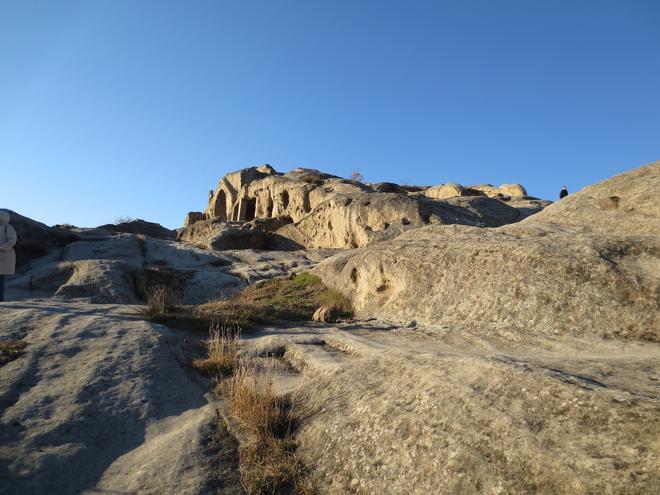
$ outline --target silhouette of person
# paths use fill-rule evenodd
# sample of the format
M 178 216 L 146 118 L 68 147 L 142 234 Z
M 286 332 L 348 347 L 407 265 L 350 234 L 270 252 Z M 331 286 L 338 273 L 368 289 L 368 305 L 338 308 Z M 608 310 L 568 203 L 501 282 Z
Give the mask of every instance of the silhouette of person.
M 10 213 L 0 210 L 0 302 L 4 302 L 5 284 L 5 280 L 6 276 L 15 274 L 15 270 L 16 258 L 14 248 L 17 241 L 17 235 L 15 230 L 10 224 Z
M 568 194 L 567 186 L 564 185 L 559 194 L 559 199 L 563 199 L 564 197 L 568 196 L 569 192 Z

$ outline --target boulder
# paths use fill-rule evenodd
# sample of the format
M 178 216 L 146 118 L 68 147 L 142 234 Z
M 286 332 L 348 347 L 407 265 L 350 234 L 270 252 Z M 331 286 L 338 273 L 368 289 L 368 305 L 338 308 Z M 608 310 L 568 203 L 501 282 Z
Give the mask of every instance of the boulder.
M 464 195 L 463 192 L 463 187 L 458 184 L 454 183 L 447 183 L 429 188 L 424 192 L 425 196 L 434 199 L 445 199 Z
M 501 194 L 500 189 L 490 184 L 481 184 L 469 186 L 466 188 L 472 191 L 476 191 L 486 195 L 486 196 L 491 197 L 498 198 Z
M 404 192 L 403 188 L 399 185 L 394 183 L 388 182 L 383 182 L 379 183 L 375 183 L 370 186 L 377 192 L 396 193 L 400 193 Z
M 114 233 L 127 233 L 147 236 L 160 239 L 171 240 L 175 239 L 175 231 L 168 229 L 157 223 L 147 221 L 139 219 L 118 223 L 116 224 L 108 224 L 97 227 L 99 229 Z
M 519 184 L 504 184 L 499 187 L 499 192 L 504 195 L 514 198 L 524 197 L 527 196 L 527 192 L 523 186 Z
M 265 231 L 254 228 L 251 224 L 239 224 L 216 220 L 201 220 L 190 226 L 179 231 L 177 240 L 184 241 L 205 249 L 225 250 L 236 249 L 266 249 L 269 238 L 269 234 Z
M 660 340 L 659 303 L 660 280 L 657 275 L 660 264 L 660 210 L 655 192 L 659 190 L 660 163 L 654 163 L 592 186 L 518 224 L 492 229 L 455 225 L 431 225 L 408 231 L 389 241 L 331 257 L 320 264 L 314 270 L 327 284 L 349 296 L 358 315 L 386 317 L 403 322 L 413 319 L 430 324 L 471 322 L 499 326 L 530 333 L 559 333 L 623 337 Z M 618 208 L 603 208 L 602 199 L 618 196 Z
M 322 306 L 316 310 L 312 318 L 313 321 L 318 322 L 335 322 L 337 316 L 336 309 L 330 306 Z

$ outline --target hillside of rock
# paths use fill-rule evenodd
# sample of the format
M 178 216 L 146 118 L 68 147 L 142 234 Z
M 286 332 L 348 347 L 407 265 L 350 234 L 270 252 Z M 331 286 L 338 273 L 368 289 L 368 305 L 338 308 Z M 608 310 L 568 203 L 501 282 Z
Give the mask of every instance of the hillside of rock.
M 554 204 L 535 217 L 532 223 L 549 223 L 577 227 L 588 232 L 617 235 L 660 237 L 660 209 L 658 197 L 660 189 L 660 162 L 655 162 L 586 187 L 577 194 L 568 196 L 561 201 Z
M 495 326 L 528 333 L 617 336 L 660 340 L 659 304 L 660 278 L 660 210 L 655 192 L 660 190 L 659 163 L 654 163 L 592 186 L 518 224 L 492 229 L 457 226 L 434 225 L 408 231 L 390 241 L 339 254 L 321 263 L 315 270 L 326 283 L 350 296 L 359 315 L 385 317 L 400 321 L 415 320 L 427 323 L 453 322 Z M 614 201 L 619 208 L 602 207 Z
M 293 247 L 350 249 L 393 238 L 404 231 L 435 223 L 472 225 L 481 227 L 503 225 L 515 222 L 543 209 L 549 202 L 528 197 L 523 186 L 509 184 L 486 191 L 454 184 L 446 184 L 432 188 L 403 186 L 391 183 L 365 184 L 357 181 L 344 179 L 311 169 L 300 168 L 284 174 L 276 172 L 272 167 L 265 165 L 226 174 L 211 193 L 205 213 L 206 221 L 200 219 L 199 214 L 192 212 L 187 215 L 182 229 L 178 230 L 178 239 L 215 249 L 225 249 L 229 246 L 251 247 L 257 249 L 289 249 Z M 244 230 L 241 225 L 251 225 Z
M 207 356 L 202 333 L 145 322 L 142 307 L 147 288 L 162 284 L 191 305 L 226 296 L 257 281 L 309 269 L 350 297 L 358 316 L 334 323 L 281 321 L 244 330 L 237 353 L 292 408 L 291 449 L 272 461 L 298 459 L 312 494 L 536 493 L 571 494 L 657 493 L 660 482 L 660 306 L 660 242 L 657 192 L 659 162 L 598 183 L 543 210 L 548 203 L 526 196 L 518 186 L 473 186 L 407 187 L 386 183 L 366 185 L 303 169 L 282 175 L 265 166 L 228 176 L 221 186 L 257 195 L 254 218 L 246 222 L 240 194 L 226 204 L 225 219 L 191 212 L 176 242 L 138 233 L 111 233 L 102 229 L 50 228 L 17 216 L 17 221 L 46 236 L 45 255 L 26 261 L 8 282 L 8 302 L 0 305 L 0 341 L 23 339 L 23 353 L 10 360 L 0 359 L 0 493 L 178 493 L 187 494 L 244 493 L 242 452 L 246 439 L 209 382 L 190 365 L 193 359 Z M 275 214 L 267 215 L 273 191 L 289 194 L 287 209 L 273 203 Z M 271 295 L 295 305 L 299 293 Z M 308 249 L 335 245 L 354 249 Z

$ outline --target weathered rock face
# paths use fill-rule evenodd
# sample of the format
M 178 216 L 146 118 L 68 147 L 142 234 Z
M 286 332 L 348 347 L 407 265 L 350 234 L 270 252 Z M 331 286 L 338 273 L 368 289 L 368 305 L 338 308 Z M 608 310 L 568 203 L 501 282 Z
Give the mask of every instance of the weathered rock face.
M 194 244 L 204 249 L 224 250 L 235 249 L 266 249 L 269 238 L 267 232 L 252 228 L 252 225 L 248 223 L 244 224 L 230 223 L 216 220 L 205 220 L 199 221 L 187 228 L 182 229 L 178 234 L 177 239 Z
M 166 286 L 183 304 L 198 304 L 221 298 L 257 280 L 288 274 L 294 271 L 311 267 L 334 252 L 310 251 L 292 251 L 259 252 L 249 249 L 220 252 L 202 249 L 186 244 L 129 234 L 109 235 L 96 236 L 92 239 L 73 242 L 43 258 L 34 261 L 27 270 L 9 280 L 8 291 L 9 299 L 55 296 L 66 298 L 85 298 L 97 303 L 139 303 L 145 301 L 148 289 L 157 285 Z
M 404 321 L 414 319 L 430 323 L 471 321 L 475 324 L 504 325 L 526 332 L 612 335 L 660 340 L 659 306 L 660 276 L 660 209 L 658 201 L 660 163 L 655 163 L 619 176 L 589 188 L 521 223 L 496 229 L 434 225 L 406 232 L 393 240 L 335 256 L 320 264 L 315 270 L 328 284 L 350 296 L 359 314 L 385 316 Z M 619 197 L 617 208 L 602 208 L 611 197 Z
M 503 196 L 510 197 L 524 197 L 528 195 L 524 187 L 519 184 L 504 184 L 499 187 L 495 187 L 489 184 L 472 185 L 468 187 L 469 190 L 478 191 L 489 197 L 494 197 L 494 198 Z
M 308 248 L 355 248 L 393 238 L 406 230 L 422 227 L 429 224 L 461 224 L 479 226 L 497 226 L 519 220 L 519 214 L 516 210 L 499 201 L 486 198 L 455 198 L 450 202 L 438 202 L 392 193 L 373 193 L 369 194 L 337 195 L 321 204 L 297 223 L 288 225 L 278 230 L 278 234 Z
M 160 239 L 173 240 L 175 236 L 175 232 L 164 227 L 160 224 L 139 219 L 113 224 L 107 224 L 96 228 L 115 233 L 127 233 L 147 236 Z
M 314 170 L 301 168 L 284 174 L 277 173 L 271 166 L 251 168 L 228 174 L 219 183 L 212 195 L 205 213 L 208 220 L 236 222 L 253 222 L 254 227 L 270 226 L 278 222 L 256 223 L 278 219 L 290 219 L 277 231 L 274 246 L 287 238 L 297 246 L 308 248 L 353 248 L 392 238 L 407 229 L 420 227 L 432 223 L 454 223 L 478 226 L 498 226 L 525 218 L 534 209 L 530 207 L 525 211 L 505 205 L 498 199 L 488 200 L 483 192 L 463 188 L 457 184 L 447 184 L 433 188 L 401 186 L 391 183 L 380 183 L 369 186 L 356 181 L 343 179 Z M 178 234 L 181 240 L 210 246 L 215 242 L 207 228 L 200 227 L 194 232 L 190 228 Z M 511 186 L 505 199 L 518 192 Z M 256 238 L 253 248 L 259 249 L 261 240 Z M 469 197 L 467 201 L 454 201 L 459 197 Z M 496 197 L 504 199 L 503 193 Z
M 206 215 L 204 213 L 200 212 L 188 212 L 184 220 L 184 227 L 187 227 L 193 224 L 198 221 L 204 220 L 206 219 Z

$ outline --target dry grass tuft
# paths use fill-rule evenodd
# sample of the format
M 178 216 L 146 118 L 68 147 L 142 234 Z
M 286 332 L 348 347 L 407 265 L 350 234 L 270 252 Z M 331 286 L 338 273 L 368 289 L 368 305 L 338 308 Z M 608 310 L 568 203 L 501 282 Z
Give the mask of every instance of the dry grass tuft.
M 240 452 L 240 469 L 242 485 L 248 494 L 299 493 L 311 493 L 302 477 L 302 466 L 295 454 L 295 443 L 291 437 L 291 402 L 285 397 L 281 397 L 276 394 L 273 385 L 273 369 L 260 370 L 255 363 L 241 360 L 232 377 L 218 387 L 228 397 L 230 413 L 241 425 L 249 438 L 242 446 Z
M 282 439 L 270 436 L 255 437 L 247 444 L 242 446 L 240 452 L 240 471 L 242 484 L 247 493 L 256 494 L 306 493 L 301 489 L 304 485 L 300 480 L 301 466 L 294 453 L 295 445 L 290 440 Z
M 163 285 L 156 285 L 147 289 L 147 306 L 144 311 L 145 315 L 152 318 L 162 317 L 176 310 L 178 299 L 174 293 L 167 287 Z
M 226 382 L 227 394 L 230 404 L 230 414 L 236 418 L 243 426 L 247 430 L 255 434 L 264 435 L 276 434 L 280 436 L 285 435 L 289 424 L 287 401 L 277 396 L 273 386 L 274 375 L 271 369 L 262 371 L 252 362 L 241 360 L 232 377 Z
M 27 346 L 27 342 L 20 340 L 0 340 L 0 365 L 3 365 L 11 361 L 16 359 L 22 355 L 25 347 Z
M 237 365 L 238 345 L 241 330 L 240 327 L 232 327 L 214 322 L 210 327 L 209 332 L 209 338 L 207 342 L 208 356 L 206 359 L 194 360 L 193 365 L 199 370 L 213 378 L 218 378 L 230 376 L 234 371 Z

